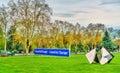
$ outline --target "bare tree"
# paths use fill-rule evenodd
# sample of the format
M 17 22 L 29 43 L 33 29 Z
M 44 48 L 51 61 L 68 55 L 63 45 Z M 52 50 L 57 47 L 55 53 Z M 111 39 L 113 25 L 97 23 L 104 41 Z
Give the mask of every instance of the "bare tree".
M 11 15 L 12 21 L 17 24 L 15 25 L 18 26 L 17 31 L 18 29 L 18 34 L 24 39 L 23 42 L 23 44 L 26 50 L 26 54 L 28 55 L 29 51 L 29 47 L 31 46 L 33 39 L 34 38 L 36 33 L 41 34 L 45 28 L 44 26 L 49 23 L 50 20 L 51 10 L 47 4 L 46 4 L 45 0 L 18 0 L 15 2 L 12 0 L 9 3 L 9 7 L 11 8 L 9 8 Z M 14 18 L 12 17 L 13 15 L 14 17 Z M 14 19 L 17 18 L 17 20 Z

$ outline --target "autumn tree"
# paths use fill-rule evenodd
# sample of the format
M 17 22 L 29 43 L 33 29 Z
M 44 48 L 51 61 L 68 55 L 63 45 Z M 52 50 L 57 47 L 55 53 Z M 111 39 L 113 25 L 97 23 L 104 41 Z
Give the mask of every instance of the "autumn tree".
M 17 30 L 17 35 L 18 33 L 21 39 L 18 39 L 22 41 L 21 43 L 23 44 L 25 49 L 26 49 L 26 53 L 28 56 L 29 50 L 29 49 L 32 44 L 33 39 L 37 33 L 40 34 L 43 32 L 44 27 L 49 21 L 50 16 L 51 14 L 51 10 L 47 4 L 46 4 L 45 0 L 17 0 L 16 2 L 12 0 L 9 2 L 10 12 L 11 14 L 12 12 L 12 16 L 13 16 L 19 20 L 15 21 L 16 22 Z M 18 38 L 17 36 L 16 38 Z
M 102 39 L 102 32 L 104 32 L 105 28 L 104 24 L 99 23 L 95 24 L 90 23 L 87 27 L 86 31 L 87 29 L 86 33 L 87 32 L 89 40 L 89 43 L 90 49 L 97 48 L 98 48 L 98 45 L 99 47 Z
M 119 39 L 114 41 L 117 47 L 116 48 L 120 53 L 120 40 Z

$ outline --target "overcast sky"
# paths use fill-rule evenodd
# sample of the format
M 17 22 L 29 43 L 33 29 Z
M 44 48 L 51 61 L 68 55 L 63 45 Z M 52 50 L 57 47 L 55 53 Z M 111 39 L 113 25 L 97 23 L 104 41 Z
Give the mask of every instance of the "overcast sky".
M 64 20 L 72 22 L 78 22 L 83 25 L 88 25 L 90 23 L 102 23 L 108 25 L 120 25 L 120 0 L 47 0 L 48 3 L 53 10 L 53 14 L 52 18 L 55 20 L 56 19 Z
M 88 25 L 90 23 L 102 23 L 108 25 L 120 25 L 120 0 L 46 0 L 50 7 L 51 7 L 53 11 L 52 20 L 62 20 L 71 22 L 75 23 L 78 22 L 82 25 Z M 10 0 L 0 0 L 0 4 L 4 3 L 5 4 Z

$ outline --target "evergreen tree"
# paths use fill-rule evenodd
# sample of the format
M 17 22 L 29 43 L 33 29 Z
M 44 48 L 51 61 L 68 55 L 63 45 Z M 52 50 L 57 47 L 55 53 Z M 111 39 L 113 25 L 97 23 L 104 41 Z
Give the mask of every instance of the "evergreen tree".
M 10 51 L 14 50 L 15 46 L 14 47 L 15 42 L 14 44 L 14 39 L 13 35 L 16 31 L 16 30 L 15 26 L 11 26 L 9 30 L 8 31 L 7 46 L 7 50 L 11 50 Z
M 110 51 L 114 51 L 115 47 L 115 44 L 112 40 L 109 33 L 107 32 L 109 31 L 105 31 L 104 36 L 102 40 L 102 47 L 104 47 L 108 50 Z
M 7 36 L 8 34 L 7 43 L 7 50 L 16 52 L 17 51 L 21 52 L 22 50 L 23 52 L 23 47 L 19 42 L 15 42 L 14 34 L 16 33 L 16 26 L 13 25 L 13 27 L 12 25 L 8 31 Z

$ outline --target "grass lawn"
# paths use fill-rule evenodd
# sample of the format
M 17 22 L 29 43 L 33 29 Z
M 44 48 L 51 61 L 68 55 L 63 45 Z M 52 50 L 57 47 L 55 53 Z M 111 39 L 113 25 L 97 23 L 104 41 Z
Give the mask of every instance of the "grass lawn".
M 113 60 L 112 60 L 110 64 L 101 65 L 97 63 L 93 64 L 89 64 L 84 54 L 74 55 L 69 56 L 71 57 L 61 57 L 45 56 L 18 56 L 2 57 L 0 57 L 0 73 L 119 73 L 120 71 L 120 53 L 114 53 L 114 57 L 115 56 Z

